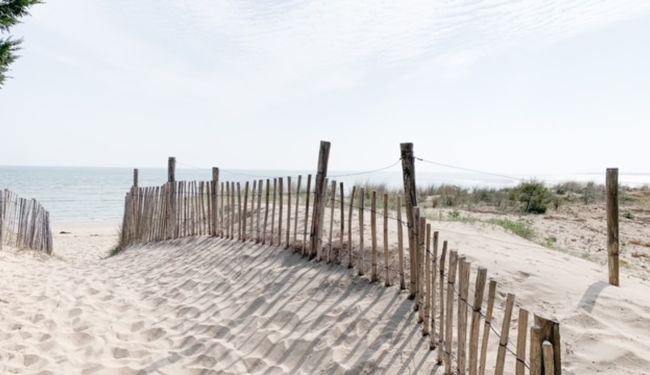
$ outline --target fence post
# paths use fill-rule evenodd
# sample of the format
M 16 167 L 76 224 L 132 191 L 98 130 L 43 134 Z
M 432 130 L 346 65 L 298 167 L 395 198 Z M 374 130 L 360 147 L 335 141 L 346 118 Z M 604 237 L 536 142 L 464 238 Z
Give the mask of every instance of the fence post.
M 608 168 L 606 171 L 607 208 L 607 238 L 609 282 L 612 285 L 619 286 L 619 222 L 618 193 L 618 168 Z
M 323 224 L 322 219 L 324 211 L 325 195 L 325 179 L 327 174 L 330 146 L 330 142 L 325 141 L 321 141 L 320 144 L 317 173 L 315 181 L 315 187 L 314 206 L 312 220 L 312 225 L 310 237 L 310 258 L 313 258 L 320 249 L 321 241 L 322 226 Z
M 531 329 L 530 346 L 531 375 L 561 375 L 562 371 L 561 366 L 561 356 L 560 333 L 559 322 L 543 318 L 535 314 L 534 319 L 534 325 Z M 553 368 L 550 372 L 544 365 L 548 366 L 552 365 Z M 549 350 L 552 350 L 552 356 L 549 356 Z
M 418 226 L 414 223 L 413 208 L 417 206 L 415 171 L 413 147 L 413 143 L 401 143 L 400 146 L 402 165 L 405 204 L 408 230 L 408 242 L 410 259 L 414 259 L 415 253 L 415 246 L 414 241 Z M 410 273 L 410 288 L 409 299 L 415 298 L 415 270 L 411 266 Z
M 172 156 L 168 158 L 168 183 L 169 187 L 168 192 L 168 211 L 166 215 L 167 228 L 165 239 L 174 238 L 176 233 L 176 227 L 175 223 L 176 213 L 176 180 L 175 175 L 176 161 L 175 157 Z
M 212 210 L 212 222 L 213 226 L 211 235 L 215 237 L 218 233 L 219 223 L 218 206 L 219 198 L 218 194 L 219 188 L 219 167 L 212 167 L 212 191 L 213 195 Z
M 133 188 L 138 188 L 139 172 L 140 171 L 136 168 L 134 168 L 133 171 Z
M 174 182 L 176 181 L 175 177 L 176 159 L 175 157 L 171 156 L 168 159 L 168 182 Z

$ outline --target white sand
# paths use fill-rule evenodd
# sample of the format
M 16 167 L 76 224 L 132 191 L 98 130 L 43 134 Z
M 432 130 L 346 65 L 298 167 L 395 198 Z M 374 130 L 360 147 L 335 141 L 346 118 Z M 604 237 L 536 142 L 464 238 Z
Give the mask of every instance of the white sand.
M 55 257 L 50 259 L 28 252 L 0 251 L 0 373 L 55 374 L 108 374 L 154 373 L 158 374 L 213 373 L 433 373 L 435 353 L 430 351 L 416 324 L 411 302 L 396 287 L 386 288 L 354 276 L 345 267 L 308 262 L 290 251 L 203 237 L 133 248 L 114 258 L 101 259 L 114 242 L 117 225 L 56 227 L 73 233 L 55 235 Z M 645 374 L 650 367 L 650 285 L 639 279 L 623 276 L 621 289 L 606 286 L 606 270 L 601 266 L 535 245 L 494 228 L 466 226 L 460 223 L 434 223 L 453 246 L 474 262 L 488 268 L 489 275 L 499 281 L 499 292 L 515 292 L 519 304 L 547 316 L 555 316 L 561 321 L 564 366 L 568 374 Z M 498 293 L 497 311 L 501 310 L 504 294 Z M 509 361 L 507 373 L 512 373 L 513 364 Z M 493 351 L 488 364 L 495 363 Z

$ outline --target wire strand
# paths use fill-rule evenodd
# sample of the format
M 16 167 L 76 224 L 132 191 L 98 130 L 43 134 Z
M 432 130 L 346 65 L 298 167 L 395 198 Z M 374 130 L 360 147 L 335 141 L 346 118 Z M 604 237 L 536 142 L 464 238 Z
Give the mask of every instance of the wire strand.
M 391 168 L 397 165 L 403 159 L 399 158 L 394 162 L 387 166 L 375 169 L 364 171 L 352 173 L 343 174 L 327 176 L 329 178 L 348 177 L 352 176 L 363 175 L 371 174 L 383 171 Z
M 415 157 L 416 160 L 429 164 L 436 165 L 448 168 L 466 171 L 480 174 L 489 175 L 497 177 L 509 179 L 517 181 L 525 181 L 525 179 L 489 172 L 479 170 L 470 168 L 462 167 L 435 161 L 429 160 L 419 157 Z

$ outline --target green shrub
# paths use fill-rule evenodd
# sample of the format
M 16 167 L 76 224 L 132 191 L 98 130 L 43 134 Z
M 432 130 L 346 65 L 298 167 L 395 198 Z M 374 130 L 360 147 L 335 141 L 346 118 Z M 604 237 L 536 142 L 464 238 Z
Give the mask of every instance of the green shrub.
M 527 213 L 542 214 L 546 212 L 548 204 L 550 203 L 552 196 L 550 191 L 545 187 L 543 183 L 535 180 L 520 183 L 512 192 L 511 196 L 513 200 L 520 202 L 522 211 Z

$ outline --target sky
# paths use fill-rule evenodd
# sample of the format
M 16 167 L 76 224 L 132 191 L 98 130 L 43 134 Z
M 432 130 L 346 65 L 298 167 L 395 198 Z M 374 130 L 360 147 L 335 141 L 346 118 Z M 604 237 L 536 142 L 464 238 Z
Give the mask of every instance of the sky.
M 399 142 L 413 141 L 416 155 L 425 159 L 499 173 L 531 174 L 595 172 L 614 166 L 626 172 L 650 172 L 647 147 L 650 130 L 650 3 L 642 0 L 481 1 L 310 1 L 50 0 L 34 9 L 12 33 L 24 39 L 21 57 L 11 68 L 11 78 L 0 91 L 0 165 L 165 167 L 167 156 L 176 155 L 180 166 L 256 169 L 315 169 L 319 140 L 331 140 L 330 170 L 367 170 L 389 165 L 399 158 Z

